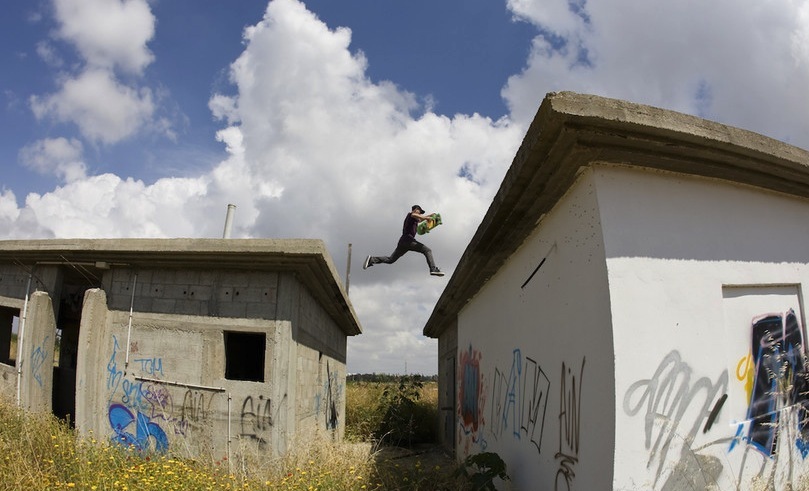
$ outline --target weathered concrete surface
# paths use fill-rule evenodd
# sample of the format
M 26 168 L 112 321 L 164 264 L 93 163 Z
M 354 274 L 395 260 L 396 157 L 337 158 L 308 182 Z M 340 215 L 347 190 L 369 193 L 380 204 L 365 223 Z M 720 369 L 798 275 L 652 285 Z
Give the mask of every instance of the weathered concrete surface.
M 107 384 L 106 369 L 109 359 L 108 346 L 105 342 L 111 327 L 108 322 L 108 312 L 105 292 L 100 289 L 91 289 L 86 292 L 83 300 L 82 317 L 79 334 L 79 341 L 78 352 L 82 355 L 77 358 L 76 394 L 75 411 L 74 418 L 77 430 L 85 434 L 92 430 L 99 430 L 98 434 L 105 434 L 99 431 L 100 426 L 95 418 L 102 417 L 97 408 L 103 404 L 103 391 Z
M 77 423 L 82 430 L 102 434 L 113 432 L 124 437 L 135 436 L 135 421 L 139 419 L 152 426 L 154 436 L 137 440 L 141 447 L 159 451 L 165 444 L 195 456 L 201 449 L 205 455 L 221 458 L 228 455 L 228 441 L 234 450 L 281 454 L 297 431 L 332 430 L 340 437 L 344 431 L 345 393 L 328 390 L 343 387 L 345 378 L 344 363 L 295 341 L 292 321 L 197 316 L 135 312 L 129 330 L 129 312 L 105 310 L 102 291 L 88 291 L 85 310 L 94 302 L 88 322 L 80 331 L 80 345 L 87 350 L 78 367 Z M 222 337 L 223 332 L 265 333 L 266 338 L 264 382 L 230 380 L 225 378 L 226 355 Z M 118 429 L 113 421 L 130 422 Z
M 20 299 L 33 289 L 29 320 L 35 335 L 26 338 L 25 353 L 34 353 L 36 366 L 23 359 L 22 404 L 37 410 L 50 410 L 51 393 L 59 397 L 59 410 L 70 415 L 79 430 L 150 451 L 174 451 L 187 455 L 220 459 L 241 454 L 280 455 L 294 438 L 322 431 L 337 439 L 344 435 L 347 336 L 361 333 L 358 319 L 321 240 L 122 239 L 76 240 L 0 241 L 0 335 L 10 338 L 12 317 L 20 315 Z M 27 368 L 47 368 L 52 375 L 54 327 L 59 321 L 63 329 L 61 364 L 56 373 L 76 386 L 66 393 L 64 387 L 50 388 L 51 380 Z M 1 389 L 17 388 L 14 367 L 0 360 Z M 50 352 L 42 346 L 50 339 Z M 43 354 L 49 360 L 38 365 Z
M 39 412 L 47 412 L 51 410 L 54 355 L 54 347 L 56 336 L 54 313 L 50 296 L 44 292 L 34 292 L 30 298 L 24 322 L 22 341 L 22 362 L 21 369 L 24 375 L 21 379 L 20 398 L 26 409 Z

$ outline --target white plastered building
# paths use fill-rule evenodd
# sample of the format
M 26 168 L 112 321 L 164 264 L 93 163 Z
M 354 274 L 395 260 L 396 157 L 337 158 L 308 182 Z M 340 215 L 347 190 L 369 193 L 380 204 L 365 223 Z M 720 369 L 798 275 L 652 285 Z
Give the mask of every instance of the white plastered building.
M 809 152 L 753 133 L 682 114 L 616 100 L 571 93 L 551 93 L 545 98 L 498 192 L 425 327 L 424 334 L 438 339 L 442 438 L 460 459 L 478 452 L 495 452 L 505 460 L 515 489 L 597 490 L 754 489 L 764 483 L 783 490 L 802 481 L 809 471 L 809 405 L 804 297 L 809 281 Z

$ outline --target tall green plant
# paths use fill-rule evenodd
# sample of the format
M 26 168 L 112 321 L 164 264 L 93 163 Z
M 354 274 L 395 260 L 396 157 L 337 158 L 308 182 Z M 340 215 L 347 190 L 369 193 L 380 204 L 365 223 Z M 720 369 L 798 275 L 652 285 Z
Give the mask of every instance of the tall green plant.
M 493 481 L 498 478 L 504 481 L 511 480 L 506 471 L 506 464 L 498 454 L 493 452 L 484 452 L 476 454 L 469 455 L 457 470 L 456 475 L 463 477 L 470 483 L 472 491 L 497 491 Z
M 383 391 L 380 401 L 380 406 L 384 408 L 384 415 L 375 436 L 379 439 L 398 446 L 408 446 L 412 445 L 418 432 L 417 405 L 424 384 L 418 376 L 401 376 L 397 383 L 391 384 Z

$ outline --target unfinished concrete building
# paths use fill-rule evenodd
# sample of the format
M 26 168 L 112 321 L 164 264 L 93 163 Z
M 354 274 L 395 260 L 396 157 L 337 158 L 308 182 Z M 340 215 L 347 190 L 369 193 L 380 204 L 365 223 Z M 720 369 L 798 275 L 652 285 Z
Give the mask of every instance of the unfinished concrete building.
M 506 461 L 515 489 L 586 490 L 804 489 L 809 467 L 809 363 L 806 356 L 806 291 L 809 285 L 809 152 L 750 132 L 674 112 L 612 99 L 569 93 L 556 93 L 546 96 L 493 201 L 424 328 L 424 334 L 438 339 L 443 439 L 461 458 L 478 452 L 496 452 Z
M 209 239 L 0 240 L 0 390 L 6 398 L 34 411 L 50 411 L 67 419 L 80 430 L 150 451 L 175 450 L 183 454 L 222 457 L 237 449 L 282 454 L 295 437 L 320 431 L 335 439 L 344 434 L 346 358 L 347 337 L 362 333 L 359 322 L 322 240 Z

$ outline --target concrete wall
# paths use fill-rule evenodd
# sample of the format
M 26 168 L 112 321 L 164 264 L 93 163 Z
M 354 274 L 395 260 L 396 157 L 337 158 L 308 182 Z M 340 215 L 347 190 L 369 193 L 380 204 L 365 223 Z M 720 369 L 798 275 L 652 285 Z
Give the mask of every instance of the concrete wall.
M 751 489 L 758 479 L 775 489 L 786 489 L 809 471 L 805 458 L 809 455 L 801 407 L 807 403 L 805 365 L 805 318 L 803 293 L 809 285 L 809 201 L 716 180 L 620 167 L 599 167 L 594 172 L 601 211 L 608 268 L 615 348 L 615 454 L 614 489 L 705 489 L 706 484 L 715 484 L 718 489 Z M 774 323 L 754 325 L 766 314 L 775 314 Z M 590 386 L 589 355 L 584 394 Z M 789 311 L 795 312 L 795 322 L 784 322 Z
M 8 342 L 4 341 L 2 345 L 5 363 L 0 362 L 0 393 L 10 401 L 19 401 L 21 406 L 31 411 L 46 412 L 51 410 L 52 404 L 54 349 L 56 338 L 56 326 L 53 307 L 50 296 L 45 291 L 35 291 L 30 294 L 27 306 L 24 300 L 0 297 L 0 305 L 2 312 L 0 318 L 4 331 L 3 337 L 9 336 Z M 18 340 L 14 354 L 9 352 L 12 347 L 10 340 L 12 318 L 16 316 L 18 320 Z M 6 293 L 16 288 L 7 288 Z M 15 359 L 6 359 L 11 355 Z
M 26 293 L 32 293 L 35 291 L 44 291 L 50 293 L 53 299 L 58 297 L 61 278 L 60 269 L 56 266 L 34 266 L 22 265 L 0 264 L 0 296 L 12 298 L 20 300 L 25 298 Z
M 274 425 L 270 424 L 273 415 L 272 400 L 278 400 L 263 383 L 224 380 L 225 360 L 223 330 L 267 333 L 266 360 L 273 360 L 278 339 L 275 322 L 208 318 L 134 312 L 130 333 L 128 312 L 106 310 L 104 291 L 91 289 L 86 295 L 85 310 L 92 304 L 92 323 L 82 324 L 80 332 L 80 353 L 77 369 L 77 425 L 82 432 L 90 431 L 147 450 L 165 451 L 169 446 L 177 452 L 218 459 L 228 455 L 228 422 L 232 429 L 231 439 L 236 443 L 240 438 L 255 442 L 256 446 L 270 448 L 273 442 L 283 436 L 273 432 Z M 264 369 L 269 372 L 270 366 L 268 362 Z M 83 352 L 84 347 L 93 352 Z
M 134 310 L 147 312 L 204 316 L 276 319 L 277 310 L 279 274 L 274 272 L 254 271 L 220 270 L 212 268 L 208 270 L 197 270 L 161 268 L 134 270 L 116 267 L 105 274 L 103 279 L 104 289 L 107 293 L 110 309 L 128 311 L 132 300 L 132 293 L 134 287 Z
M 612 482 L 615 408 L 613 351 L 607 278 L 594 178 L 591 172 L 585 172 L 572 188 L 543 219 L 536 230 L 460 313 L 458 320 L 457 413 L 457 454 L 460 459 L 471 453 L 490 451 L 497 453 L 506 461 L 515 489 L 604 489 Z
M 0 394 L 11 401 L 17 401 L 18 391 L 22 407 L 38 411 L 49 411 L 51 407 L 51 393 L 53 380 L 54 346 L 56 340 L 55 319 L 58 314 L 58 301 L 55 306 L 52 298 L 59 298 L 61 274 L 58 268 L 53 266 L 40 266 L 32 268 L 25 266 L 4 264 L 0 266 L 0 347 Z M 18 378 L 19 344 L 11 353 L 11 324 L 13 316 L 18 318 L 18 325 L 24 325 L 22 353 L 22 364 Z M 27 309 L 25 301 L 26 294 L 29 298 Z M 18 390 L 18 379 L 22 382 Z
M 457 423 L 456 399 L 457 393 L 458 343 L 457 319 L 441 335 L 438 340 L 438 380 L 439 392 L 438 396 L 439 422 L 439 442 L 448 449 L 454 450 L 456 444 L 455 440 Z
M 78 240 L 3 241 L 0 268 L 0 394 L 12 401 L 18 399 L 25 408 L 53 413 L 74 420 L 79 431 L 153 451 L 167 451 L 219 460 L 225 457 L 276 456 L 286 451 L 296 438 L 309 438 L 320 432 L 338 440 L 344 433 L 347 335 L 362 331 L 321 240 L 231 240 L 183 239 L 161 240 Z M 12 328 L 17 319 L 26 327 L 19 361 L 11 348 Z M 61 332 L 60 367 L 54 367 L 54 341 Z
M 314 430 L 330 430 L 334 439 L 340 439 L 344 436 L 345 428 L 345 388 L 346 370 L 344 364 L 324 355 L 320 352 L 299 344 L 297 348 L 297 372 L 296 376 L 299 382 L 297 388 L 297 408 L 298 420 L 296 424 L 300 435 L 308 435 Z
M 294 275 L 226 272 L 137 272 L 118 270 L 103 280 L 111 292 L 109 299 L 103 289 L 91 290 L 86 293 L 80 330 L 76 405 L 77 425 L 82 432 L 92 431 L 145 449 L 163 451 L 170 447 L 172 451 L 219 460 L 229 455 L 281 454 L 298 435 L 323 430 L 340 439 L 344 433 L 346 337 Z M 225 336 L 235 333 L 257 333 L 265 335 L 264 368 L 260 381 L 226 378 L 228 359 Z M 131 320 L 129 310 L 133 289 L 136 293 Z

